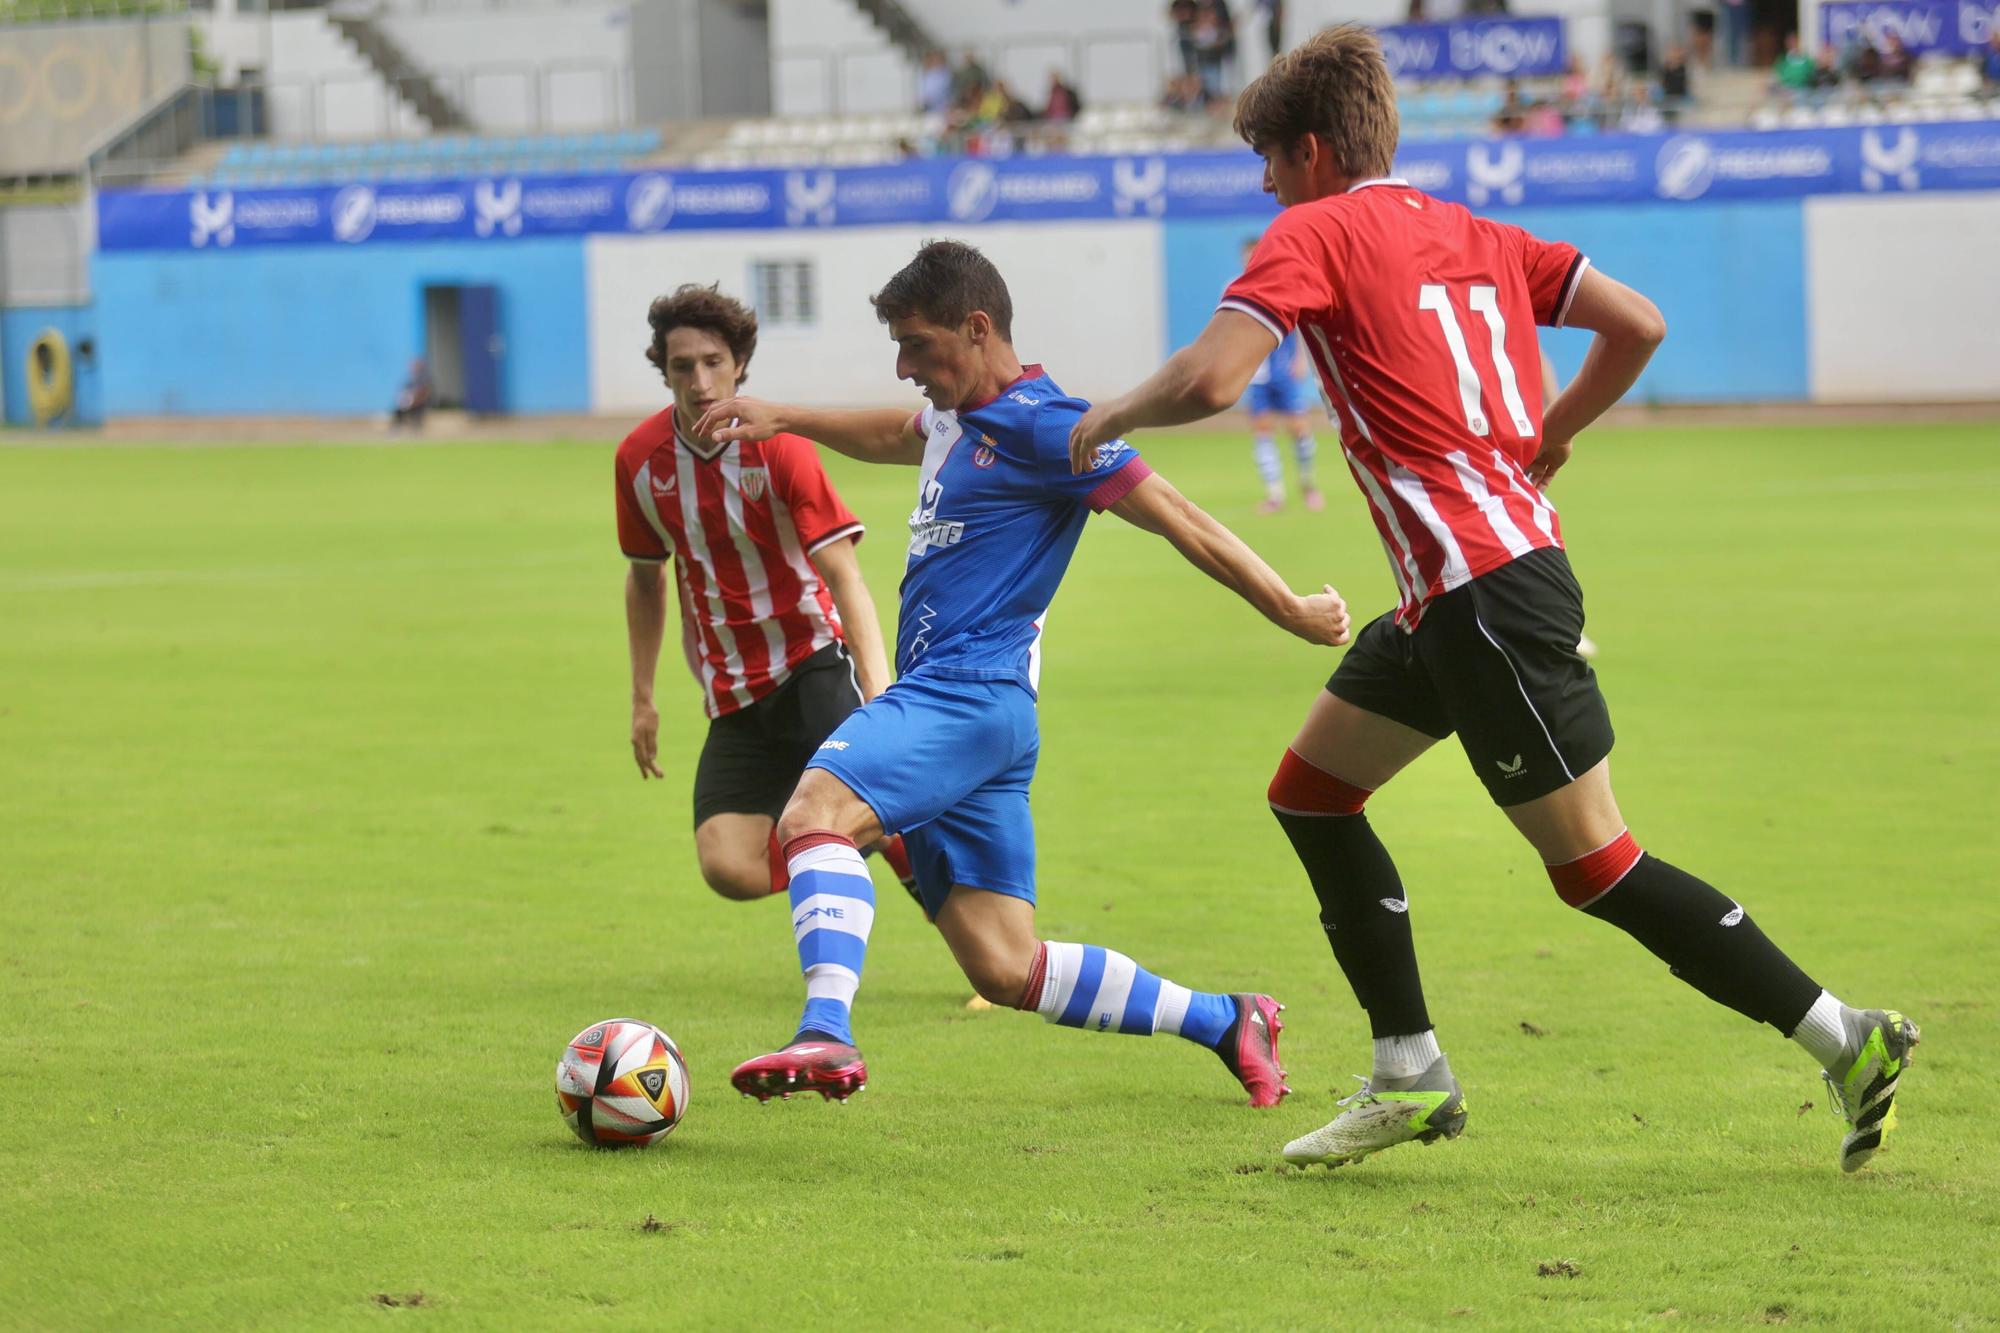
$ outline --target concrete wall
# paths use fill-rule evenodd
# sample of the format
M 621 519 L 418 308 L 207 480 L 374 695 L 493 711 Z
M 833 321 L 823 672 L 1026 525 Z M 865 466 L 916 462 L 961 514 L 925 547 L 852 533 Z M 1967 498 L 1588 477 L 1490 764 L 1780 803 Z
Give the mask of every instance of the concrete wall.
M 427 285 L 490 283 L 500 286 L 504 406 L 522 413 L 578 412 L 589 407 L 589 348 L 584 316 L 583 246 L 573 238 L 490 245 L 451 242 L 274 248 L 178 255 L 137 252 L 98 254 L 93 278 L 101 312 L 105 411 L 113 415 L 364 414 L 386 411 L 409 360 L 424 350 L 422 289 Z
M 75 173 L 101 139 L 186 83 L 190 72 L 188 22 L 179 17 L 83 23 L 0 23 L 0 174 Z
M 811 259 L 817 265 L 820 319 L 812 330 L 763 330 L 753 365 L 753 389 L 761 394 L 831 404 L 920 403 L 913 388 L 894 379 L 894 348 L 867 299 L 942 228 L 927 226 L 843 230 L 592 238 L 587 244 L 591 403 L 596 410 L 633 414 L 658 409 L 665 393 L 657 371 L 643 358 L 649 300 L 683 282 L 720 282 L 724 291 L 749 300 L 749 266 L 758 259 Z M 1015 309 L 1014 339 L 1024 360 L 1041 361 L 1068 391 L 1089 395 L 1126 387 L 1157 367 L 1163 316 L 1161 228 L 1150 221 L 987 225 L 951 231 L 978 244 L 1006 276 Z
M 1809 375 L 1814 399 L 1833 402 L 1873 402 L 2000 399 L 2000 334 L 1995 333 L 1994 316 L 2000 301 L 2000 193 L 1908 198 L 1819 198 L 1805 203 L 1806 301 L 1813 329 Z
M 234 82 L 246 68 L 260 71 L 266 84 L 270 134 L 279 139 L 353 139 L 422 133 L 428 128 L 393 92 L 360 55 L 340 37 L 321 10 L 236 15 L 220 8 L 202 20 L 205 48 L 219 64 L 225 84 Z

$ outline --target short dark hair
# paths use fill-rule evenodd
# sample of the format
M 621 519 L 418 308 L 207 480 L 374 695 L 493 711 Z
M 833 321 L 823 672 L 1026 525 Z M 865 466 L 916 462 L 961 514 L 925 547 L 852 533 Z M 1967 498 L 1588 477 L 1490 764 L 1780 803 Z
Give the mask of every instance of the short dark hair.
M 1237 98 L 1234 131 L 1257 152 L 1288 151 L 1308 134 L 1322 137 L 1342 174 L 1357 177 L 1381 177 L 1391 172 L 1399 134 L 1399 118 L 1393 82 L 1376 35 L 1361 24 L 1345 23 L 1325 29 L 1301 45 L 1276 57 L 1265 73 L 1250 83 Z
M 926 241 L 912 261 L 890 279 L 870 300 L 883 324 L 899 318 L 918 317 L 938 326 L 954 327 L 964 322 L 974 310 L 986 312 L 1000 338 L 1011 343 L 1012 304 L 1006 283 L 993 263 L 973 246 L 954 240 Z
M 728 346 L 739 369 L 738 384 L 747 379 L 747 366 L 756 348 L 758 329 L 756 313 L 732 297 L 721 294 L 717 285 L 684 284 L 669 294 L 655 298 L 647 315 L 653 334 L 645 357 L 665 375 L 667 334 L 678 327 L 693 327 L 711 332 Z

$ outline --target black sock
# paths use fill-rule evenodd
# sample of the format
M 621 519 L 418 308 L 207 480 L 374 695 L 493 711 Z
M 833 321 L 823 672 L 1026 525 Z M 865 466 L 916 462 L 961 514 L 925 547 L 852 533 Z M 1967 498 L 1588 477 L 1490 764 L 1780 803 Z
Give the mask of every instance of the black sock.
M 1647 852 L 1615 886 L 1581 910 L 1624 930 L 1668 964 L 1673 974 L 1717 1002 L 1791 1035 L 1822 989 L 1765 936 L 1738 904 L 1709 885 Z
M 1321 907 L 1320 919 L 1336 958 L 1371 1023 L 1373 1037 L 1419 1034 L 1432 1027 L 1424 1000 L 1403 887 L 1392 860 L 1364 815 L 1302 815 L 1274 811 L 1310 878 Z

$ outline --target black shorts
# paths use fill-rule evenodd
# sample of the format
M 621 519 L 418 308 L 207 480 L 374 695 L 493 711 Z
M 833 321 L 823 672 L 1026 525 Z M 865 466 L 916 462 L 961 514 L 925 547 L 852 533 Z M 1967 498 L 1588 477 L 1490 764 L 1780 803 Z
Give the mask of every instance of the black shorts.
M 746 707 L 712 720 L 698 763 L 693 792 L 695 826 L 724 813 L 760 814 L 778 818 L 807 764 L 823 740 L 863 702 L 851 658 L 844 644 L 834 643 L 808 657 L 777 690 Z
M 1406 633 L 1386 613 L 1363 628 L 1326 685 L 1330 693 L 1354 705 L 1443 740 L 1455 732 L 1480 779 L 1498 806 L 1518 805 L 1558 790 L 1606 758 L 1615 741 L 1608 713 L 1592 668 L 1576 651 L 1584 626 L 1582 595 L 1562 549 L 1542 547 L 1430 601 L 1414 633 Z

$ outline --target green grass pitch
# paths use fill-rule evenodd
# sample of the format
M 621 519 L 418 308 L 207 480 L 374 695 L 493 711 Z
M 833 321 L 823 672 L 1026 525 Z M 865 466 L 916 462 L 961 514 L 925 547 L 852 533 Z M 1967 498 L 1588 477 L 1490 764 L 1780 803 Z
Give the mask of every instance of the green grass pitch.
M 1367 1062 L 1366 1028 L 1319 935 L 1313 898 L 1261 798 L 1277 756 L 1337 655 L 1288 640 L 1137 530 L 1095 519 L 1048 626 L 1038 811 L 1043 934 L 1112 945 L 1187 985 L 1268 989 L 1290 1005 L 1284 1046 L 1296 1097 L 1254 1114 L 1214 1058 L 1181 1042 L 1076 1033 L 1012 1012 L 971 1013 L 948 953 L 887 879 L 857 1018 L 873 1080 L 851 1105 L 754 1105 L 730 1093 L 730 1066 L 789 1034 L 801 993 L 783 909 L 715 899 L 695 875 L 686 791 L 704 720 L 676 660 L 661 666 L 667 782 L 641 785 L 628 754 L 625 658 L 608 441 L 386 448 L 0 448 L 0 1326 L 323 1325 L 1125 1327 L 1756 1324 L 1946 1328 L 2000 1324 L 1996 835 L 2000 440 L 1990 424 L 1602 430 L 1556 484 L 1620 740 L 1613 769 L 1637 838 L 1734 894 L 1810 972 L 1853 1002 L 1904 1007 L 1926 1033 L 1890 1153 L 1844 1179 L 1823 1085 L 1790 1043 L 1702 1000 L 1625 937 L 1564 908 L 1451 746 L 1438 747 L 1370 807 L 1407 880 L 1432 1007 L 1473 1111 L 1465 1137 L 1334 1172 L 1284 1169 L 1277 1148 L 1327 1119 Z M 1333 581 L 1365 616 L 1391 601 L 1390 577 L 1358 497 L 1329 457 L 1330 512 L 1258 519 L 1247 442 L 1223 434 L 1140 441 L 1155 464 L 1303 586 Z M 618 1155 L 582 1149 L 555 1115 L 551 1071 L 564 1040 L 591 1020 L 625 1013 L 659 1022 L 682 1043 L 694 1076 L 691 1112 L 662 1148 Z M 873 532 L 862 551 L 889 615 L 912 475 L 833 461 L 832 472 Z

